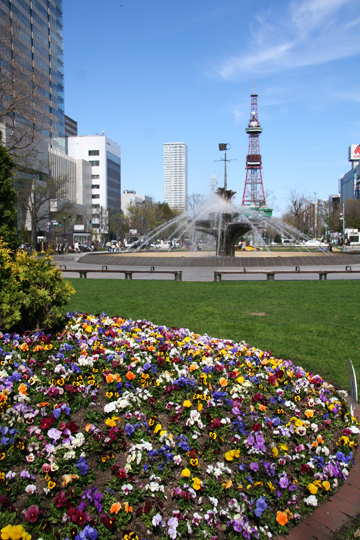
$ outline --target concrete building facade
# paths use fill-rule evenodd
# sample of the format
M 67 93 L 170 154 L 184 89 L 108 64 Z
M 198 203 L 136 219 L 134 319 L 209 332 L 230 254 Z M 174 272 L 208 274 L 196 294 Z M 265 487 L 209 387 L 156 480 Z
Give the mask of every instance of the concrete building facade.
M 342 205 L 345 201 L 351 199 L 360 199 L 360 144 L 356 145 L 351 145 L 349 148 L 349 152 L 348 159 L 352 166 L 351 170 L 344 174 L 339 180 L 340 201 Z
M 153 202 L 152 201 L 152 197 L 145 195 L 136 194 L 136 191 L 132 190 L 124 190 L 121 196 L 121 211 L 126 218 L 128 215 L 128 211 L 130 207 Z
M 62 193 L 57 194 L 60 205 L 62 200 L 66 200 L 77 205 L 83 206 L 85 211 L 89 212 L 89 218 L 91 217 L 92 191 L 92 167 L 90 163 L 83 159 L 76 159 L 66 155 L 57 149 L 49 148 L 49 166 L 51 177 L 55 179 L 64 180 Z
M 107 232 L 108 220 L 108 210 L 111 209 L 120 212 L 121 198 L 121 153 L 120 146 L 108 138 L 104 135 L 92 135 L 88 136 L 67 137 L 68 155 L 76 159 L 84 160 L 89 162 L 91 166 L 91 191 L 92 225 L 93 229 L 98 229 L 101 234 Z
M 171 208 L 183 211 L 187 210 L 188 186 L 188 153 L 186 143 L 182 142 L 173 142 L 169 143 L 164 143 L 164 200 Z

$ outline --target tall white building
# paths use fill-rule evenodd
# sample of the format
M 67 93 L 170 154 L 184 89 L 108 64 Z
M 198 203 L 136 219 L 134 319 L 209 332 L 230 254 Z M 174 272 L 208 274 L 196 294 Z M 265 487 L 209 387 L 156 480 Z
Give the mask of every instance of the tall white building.
M 187 170 L 188 166 L 187 157 L 187 145 L 183 142 L 173 142 L 171 143 L 164 143 L 164 201 L 172 208 L 184 211 L 187 209 L 188 186 L 188 174 Z
M 121 159 L 120 146 L 103 135 L 92 135 L 88 136 L 67 137 L 67 147 L 68 155 L 76 159 L 82 159 L 88 161 L 91 166 L 91 189 L 92 211 L 92 225 L 93 229 L 98 229 L 100 233 L 107 232 L 108 216 L 108 210 L 111 209 L 120 212 L 121 190 Z

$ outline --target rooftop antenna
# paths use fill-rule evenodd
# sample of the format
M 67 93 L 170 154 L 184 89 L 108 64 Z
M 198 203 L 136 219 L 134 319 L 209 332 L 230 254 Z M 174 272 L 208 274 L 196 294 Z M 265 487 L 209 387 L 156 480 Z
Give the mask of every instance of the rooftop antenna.
M 253 68 L 253 93 L 255 96 L 256 91 L 255 93 L 255 65 Z

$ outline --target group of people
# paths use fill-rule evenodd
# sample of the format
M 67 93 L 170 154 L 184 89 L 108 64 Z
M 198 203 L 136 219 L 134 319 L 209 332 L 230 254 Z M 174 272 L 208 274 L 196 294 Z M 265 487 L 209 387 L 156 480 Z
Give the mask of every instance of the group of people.
M 58 242 L 55 249 L 58 254 L 66 254 L 69 252 L 79 253 L 85 251 L 94 251 L 97 249 L 95 244 L 94 243 L 86 244 L 88 243 L 81 244 L 77 241 L 75 241 L 73 245 L 69 245 L 69 244 L 66 239 L 62 243 Z
M 107 247 L 108 252 L 119 252 L 125 249 L 125 245 L 123 244 L 119 241 L 112 241 L 114 242 L 107 241 L 105 245 L 106 249 Z

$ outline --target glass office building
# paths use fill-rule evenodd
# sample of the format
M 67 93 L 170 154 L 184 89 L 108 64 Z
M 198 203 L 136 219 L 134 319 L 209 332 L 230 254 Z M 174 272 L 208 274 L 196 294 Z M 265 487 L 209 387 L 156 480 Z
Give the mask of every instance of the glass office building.
M 32 107 L 20 112 L 16 111 L 13 115 L 13 120 L 25 124 L 31 122 L 36 126 L 36 130 L 47 137 L 58 140 L 54 146 L 59 147 L 65 135 L 64 94 L 63 43 L 63 25 L 62 0 L 0 0 L 1 40 L 0 76 L 9 76 L 9 73 L 15 73 L 17 90 L 21 89 L 21 80 L 24 80 L 24 88 L 33 86 L 33 92 L 31 97 Z M 7 126 L 11 121 L 11 117 L 6 120 Z

